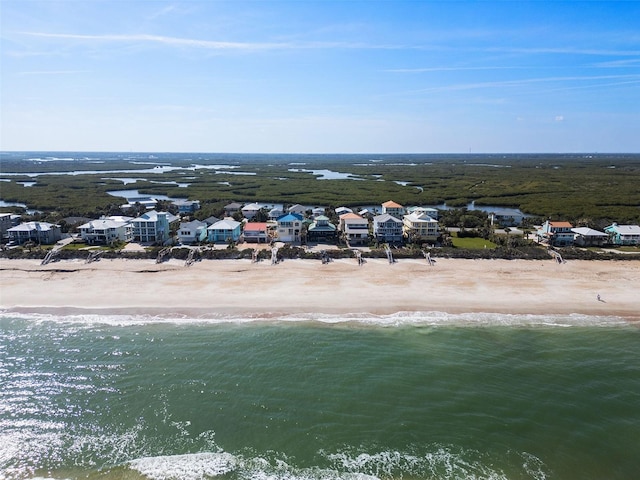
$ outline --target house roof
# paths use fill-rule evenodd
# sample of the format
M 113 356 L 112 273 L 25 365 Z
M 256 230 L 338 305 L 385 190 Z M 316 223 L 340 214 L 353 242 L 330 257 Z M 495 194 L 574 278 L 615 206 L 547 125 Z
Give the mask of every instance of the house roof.
M 339 215 L 346 213 L 350 213 L 354 211 L 353 210 L 347 207 L 338 207 L 335 209 L 335 213 Z
M 550 221 L 549 224 L 551 227 L 558 228 L 573 228 L 573 226 L 570 222 L 562 221 Z
M 149 210 L 139 217 L 133 220 L 134 222 L 148 221 L 157 222 L 159 214 L 164 214 L 169 222 L 170 223 L 180 218 L 168 212 L 158 212 L 155 210 Z
M 195 229 L 208 226 L 207 225 L 207 223 L 198 220 L 194 220 L 189 222 L 184 222 L 180 224 L 180 228 L 183 229 L 183 228 L 187 228 L 191 229 L 191 228 Z
M 227 218 L 219 221 L 212 225 L 207 228 L 207 230 L 235 230 L 241 223 L 231 219 Z
M 246 222 L 244 226 L 244 230 L 247 231 L 247 230 L 252 231 L 257 230 L 262 231 L 266 231 L 269 225 L 265 222 Z
M 289 213 L 277 218 L 277 222 L 285 222 L 302 221 L 302 216 L 298 214 L 294 213 Z
M 81 229 L 100 229 L 115 228 L 119 228 L 130 223 L 129 221 L 120 221 L 106 218 L 104 219 L 92 220 L 84 224 L 79 227 Z
M 397 222 L 398 223 L 402 223 L 402 221 L 396 217 L 387 213 L 379 215 L 378 215 L 374 217 L 374 221 L 377 223 L 381 223 L 389 221 Z
M 439 223 L 434 219 L 425 213 L 414 213 L 416 212 L 403 216 L 406 218 L 411 222 L 432 222 Z
M 608 230 L 612 230 L 619 234 L 634 235 L 640 235 L 640 225 L 622 225 L 614 224 L 606 228 Z
M 241 210 L 244 211 L 258 211 L 263 208 L 263 206 L 257 203 L 252 203 L 244 206 Z
M 382 205 L 383 207 L 388 208 L 404 208 L 404 207 L 396 202 L 395 202 L 391 200 L 390 201 L 384 202 Z
M 342 220 L 365 220 L 361 216 L 357 214 L 352 212 L 348 212 L 341 215 L 338 217 Z
M 48 231 L 55 227 L 59 226 L 46 222 L 35 222 L 25 222 L 11 228 L 7 230 L 11 232 L 40 230 L 38 231 Z
M 605 233 L 586 227 L 579 227 L 577 228 L 573 228 L 572 231 L 573 232 L 580 235 L 584 236 L 593 237 L 605 237 L 609 236 Z

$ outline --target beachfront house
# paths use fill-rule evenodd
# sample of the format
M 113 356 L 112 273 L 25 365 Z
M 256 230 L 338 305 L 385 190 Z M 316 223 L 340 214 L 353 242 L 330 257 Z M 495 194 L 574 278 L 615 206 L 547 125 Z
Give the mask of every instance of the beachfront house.
M 398 203 L 390 200 L 381 204 L 382 208 L 382 214 L 388 214 L 399 219 L 403 219 L 401 218 L 406 214 L 405 207 Z
M 28 241 L 32 241 L 39 244 L 53 244 L 61 239 L 61 230 L 59 225 L 57 225 L 45 222 L 25 222 L 10 228 L 7 231 L 10 241 L 14 242 L 18 244 L 23 244 Z
M 571 223 L 564 221 L 553 221 L 547 220 L 536 233 L 536 234 L 540 242 L 546 243 L 550 246 L 570 246 L 574 244 L 574 237 L 573 226 Z
M 299 242 L 301 233 L 303 218 L 301 214 L 289 213 L 282 216 L 277 219 L 277 239 L 283 242 Z
M 133 232 L 134 240 L 143 243 L 155 243 L 163 245 L 169 241 L 171 234 L 170 225 L 179 222 L 179 217 L 175 216 L 168 212 L 159 212 L 152 210 L 145 213 L 141 216 L 132 220 Z
M 102 217 L 96 220 L 92 220 L 79 226 L 80 236 L 84 242 L 90 245 L 109 245 L 115 242 L 123 242 L 127 243 L 133 241 L 134 237 L 133 232 L 132 217 Z
M 600 246 L 608 242 L 608 234 L 586 227 L 579 227 L 571 229 L 574 234 L 574 244 L 581 247 Z
M 632 245 L 640 245 L 640 225 L 619 225 L 616 223 L 613 224 L 605 228 L 605 232 L 609 235 L 611 242 L 615 245 L 625 246 Z
M 439 226 L 438 221 L 425 213 L 414 212 L 403 216 L 403 233 L 404 237 L 410 240 L 419 240 L 432 242 L 436 242 L 439 236 L 438 227 Z
M 335 241 L 337 229 L 336 225 L 330 222 L 329 218 L 323 215 L 317 215 L 315 219 L 309 226 L 307 230 L 307 238 L 309 242 L 331 242 Z
M 207 241 L 207 229 L 208 225 L 205 221 L 194 220 L 193 221 L 180 223 L 180 226 L 178 230 L 178 239 L 181 244 L 192 244 Z
M 342 234 L 346 242 L 350 245 L 360 245 L 368 243 L 369 233 L 369 224 L 368 220 L 355 213 L 351 212 L 340 215 L 339 220 L 340 218 L 339 230 Z
M 196 200 L 190 200 L 180 199 L 172 202 L 173 206 L 177 207 L 179 215 L 189 215 L 195 212 L 200 209 L 200 201 Z
M 268 223 L 264 222 L 248 222 L 244 224 L 242 236 L 243 234 L 244 241 L 251 243 L 268 243 L 270 240 L 268 229 Z
M 8 229 L 12 227 L 13 226 L 11 217 L 12 213 L 0 213 L 0 236 L 3 240 L 4 239 L 7 233 Z
M 385 214 L 378 215 L 373 218 L 373 235 L 378 242 L 394 243 L 403 242 L 403 221 L 396 217 L 388 213 L 383 213 Z
M 207 230 L 208 241 L 212 243 L 228 242 L 231 241 L 236 242 L 240 239 L 241 233 L 241 223 L 230 218 L 225 218 L 208 227 Z

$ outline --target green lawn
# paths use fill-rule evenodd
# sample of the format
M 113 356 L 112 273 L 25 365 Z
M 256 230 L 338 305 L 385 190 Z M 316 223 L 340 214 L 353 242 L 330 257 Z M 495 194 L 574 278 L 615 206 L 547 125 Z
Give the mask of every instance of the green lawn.
M 481 238 L 469 237 L 463 238 L 459 238 L 454 234 L 452 237 L 453 246 L 457 248 L 470 249 L 483 249 L 485 248 L 492 249 L 496 247 L 496 244 L 488 240 Z

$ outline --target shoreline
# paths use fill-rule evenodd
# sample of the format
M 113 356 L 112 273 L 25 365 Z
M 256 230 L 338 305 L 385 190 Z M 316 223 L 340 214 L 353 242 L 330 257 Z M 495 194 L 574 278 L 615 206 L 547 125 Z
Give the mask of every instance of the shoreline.
M 183 261 L 173 260 L 158 264 L 153 260 L 104 259 L 91 263 L 80 260 L 64 260 L 42 266 L 39 260 L 16 260 L 0 259 L 0 308 L 8 312 L 113 315 L 145 315 L 162 317 L 209 318 L 247 316 L 268 319 L 284 315 L 310 314 L 349 315 L 357 314 L 390 315 L 401 312 L 488 313 L 524 315 L 564 315 L 575 314 L 618 317 L 634 322 L 640 321 L 640 302 L 637 291 L 640 280 L 640 262 L 575 260 L 560 265 L 553 260 L 479 260 L 439 258 L 432 267 L 425 260 L 402 259 L 391 265 L 384 259 L 369 259 L 360 267 L 354 259 L 339 259 L 324 265 L 314 260 L 286 260 L 276 265 L 264 261 L 252 264 L 250 260 L 204 260 L 187 267 Z

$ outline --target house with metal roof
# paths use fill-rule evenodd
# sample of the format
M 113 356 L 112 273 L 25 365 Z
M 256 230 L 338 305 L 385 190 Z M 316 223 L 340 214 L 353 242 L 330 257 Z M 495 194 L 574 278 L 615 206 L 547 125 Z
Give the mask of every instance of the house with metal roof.
M 231 218 L 225 218 L 208 227 L 207 232 L 208 241 L 213 243 L 233 241 L 236 242 L 240 239 L 241 233 L 241 223 L 236 221 Z
M 373 234 L 376 240 L 380 242 L 393 243 L 403 242 L 403 221 L 396 217 L 388 213 L 384 213 L 373 217 Z
M 303 216 L 295 213 L 289 213 L 282 216 L 277 219 L 277 239 L 283 242 L 299 242 L 301 238 L 301 232 L 303 221 Z
M 574 234 L 574 244 L 581 247 L 600 246 L 608 242 L 609 237 L 607 233 L 602 232 L 586 227 L 579 227 L 571 229 Z
M 168 212 L 159 212 L 152 210 L 145 213 L 139 217 L 132 220 L 133 232 L 134 240 L 144 243 L 150 243 L 165 244 L 171 237 L 170 224 L 180 221 L 178 217 Z
M 605 232 L 609 235 L 613 244 L 618 245 L 640 245 L 640 225 L 619 225 L 616 223 L 613 224 L 605 228 Z
M 85 243 L 92 245 L 109 245 L 115 242 L 123 242 L 127 243 L 133 241 L 134 237 L 133 232 L 132 217 L 126 217 L 118 216 L 116 217 L 103 217 L 96 220 L 92 220 L 79 226 L 80 236 Z
M 208 225 L 205 221 L 194 220 L 193 221 L 180 223 L 177 235 L 181 244 L 191 244 L 207 241 L 207 229 Z
M 22 244 L 28 241 L 32 241 L 39 244 L 53 244 L 61 239 L 61 230 L 59 225 L 57 225 L 45 222 L 33 222 L 25 222 L 18 225 L 7 230 L 10 240 L 19 244 Z
M 337 227 L 332 223 L 331 223 L 329 218 L 323 215 L 318 215 L 315 219 L 309 226 L 307 230 L 307 237 L 309 242 L 329 242 L 334 241 L 336 237 Z
M 434 219 L 425 213 L 418 213 L 414 212 L 403 216 L 403 235 L 409 239 L 413 238 L 425 241 L 435 242 L 438 238 L 439 234 L 438 229 L 439 225 L 438 221 Z

